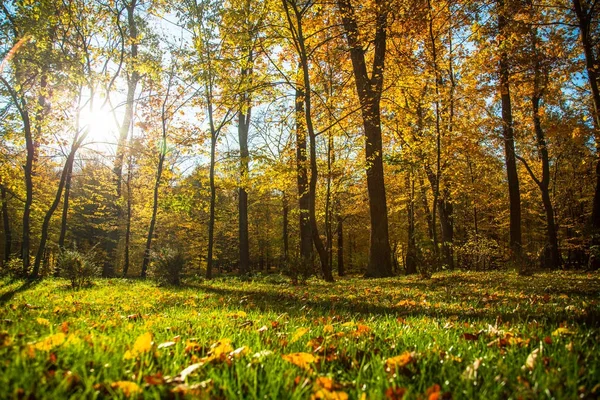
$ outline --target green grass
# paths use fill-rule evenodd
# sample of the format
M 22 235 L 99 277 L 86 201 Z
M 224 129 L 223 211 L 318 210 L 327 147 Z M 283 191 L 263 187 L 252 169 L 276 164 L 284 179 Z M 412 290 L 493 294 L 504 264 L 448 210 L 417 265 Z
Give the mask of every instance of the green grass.
M 162 288 L 149 281 L 97 280 L 92 288 L 73 291 L 64 280 L 47 280 L 30 284 L 20 281 L 0 280 L 0 398 L 67 398 L 138 397 L 158 399 L 168 397 L 278 399 L 333 398 L 384 398 L 404 394 L 404 398 L 566 398 L 597 398 L 600 394 L 600 275 L 568 272 L 544 273 L 524 278 L 508 272 L 476 273 L 440 273 L 428 280 L 410 277 L 375 280 L 342 279 L 332 284 L 311 279 L 307 285 L 293 286 L 276 276 L 247 281 L 231 278 L 199 283 L 182 288 Z M 299 367 L 282 356 L 293 353 L 308 363 Z M 182 381 L 179 373 L 194 363 L 198 367 Z M 176 342 L 169 347 L 157 348 L 165 342 Z

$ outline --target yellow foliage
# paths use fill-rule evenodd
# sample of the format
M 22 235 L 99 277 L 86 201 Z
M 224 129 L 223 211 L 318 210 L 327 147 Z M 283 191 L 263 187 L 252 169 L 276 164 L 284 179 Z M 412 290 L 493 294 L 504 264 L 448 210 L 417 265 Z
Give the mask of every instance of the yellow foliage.
M 309 330 L 308 328 L 298 328 L 294 333 L 289 343 L 290 344 L 292 344 L 299 340 L 300 338 L 306 334 Z
M 153 347 L 153 336 L 151 332 L 146 332 L 138 337 L 135 342 L 132 349 L 127 351 L 124 356 L 124 359 L 127 360 L 135 358 L 140 355 L 147 352 L 151 351 Z
M 42 341 L 35 344 L 34 347 L 36 350 L 45 351 L 49 351 L 65 342 L 66 336 L 64 333 L 61 332 L 51 335 Z
M 415 353 L 407 351 L 400 355 L 387 359 L 385 363 L 386 368 L 389 369 L 402 368 L 411 363 L 415 361 Z

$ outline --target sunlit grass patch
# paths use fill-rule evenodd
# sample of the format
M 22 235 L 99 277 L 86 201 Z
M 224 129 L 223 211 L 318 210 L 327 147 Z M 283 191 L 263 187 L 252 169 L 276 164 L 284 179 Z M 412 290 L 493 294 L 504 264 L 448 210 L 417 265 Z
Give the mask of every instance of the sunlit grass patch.
M 507 272 L 465 273 L 441 273 L 428 280 L 406 277 L 367 281 L 354 277 L 331 283 L 314 280 L 305 285 L 274 284 L 264 277 L 253 282 L 230 278 L 195 284 L 180 289 L 162 288 L 149 281 L 97 280 L 92 288 L 72 291 L 65 280 L 49 280 L 32 284 L 4 281 L 1 291 L 0 361 L 1 397 L 74 398 L 101 396 L 162 398 L 170 396 L 204 398 L 430 398 L 544 398 L 593 398 L 600 395 L 599 306 L 600 283 L 598 274 L 546 273 L 524 278 Z

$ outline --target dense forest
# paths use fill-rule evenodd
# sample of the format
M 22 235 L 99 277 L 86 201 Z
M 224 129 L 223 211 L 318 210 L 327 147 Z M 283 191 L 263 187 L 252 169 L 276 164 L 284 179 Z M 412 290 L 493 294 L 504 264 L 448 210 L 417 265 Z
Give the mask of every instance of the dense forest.
M 61 273 L 61 259 L 79 256 L 90 260 L 104 277 L 161 275 L 160 267 L 209 278 L 217 274 L 280 270 L 294 280 L 317 274 L 329 282 L 349 272 L 379 277 L 457 269 L 487 270 L 507 265 L 523 273 L 538 268 L 596 268 L 600 258 L 600 88 L 600 5 L 590 0 L 418 0 L 335 0 L 180 0 L 4 0 L 0 17 L 0 162 L 2 271 L 35 278 Z

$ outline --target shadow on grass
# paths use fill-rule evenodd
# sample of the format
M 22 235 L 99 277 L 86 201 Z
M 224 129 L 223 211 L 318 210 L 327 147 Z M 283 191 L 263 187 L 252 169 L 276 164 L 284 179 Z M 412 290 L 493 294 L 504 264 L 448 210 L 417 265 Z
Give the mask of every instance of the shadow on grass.
M 32 288 L 38 285 L 42 280 L 37 279 L 35 280 L 29 280 L 23 281 L 21 285 L 15 289 L 8 291 L 0 296 L 0 305 L 4 305 L 14 297 L 17 293 L 23 292 Z
M 466 306 L 464 310 L 448 309 L 433 306 L 425 307 L 418 303 L 410 307 L 377 305 L 361 299 L 350 301 L 339 296 L 337 300 L 304 298 L 302 294 L 306 289 L 298 286 L 298 292 L 283 291 L 278 293 L 274 290 L 259 290 L 216 287 L 209 284 L 195 284 L 193 287 L 206 293 L 211 293 L 224 297 L 229 297 L 240 301 L 244 299 L 252 304 L 250 308 L 278 313 L 287 313 L 291 318 L 309 315 L 311 311 L 318 315 L 343 315 L 365 319 L 375 316 L 408 317 L 426 317 L 444 320 L 457 318 L 461 321 L 475 321 L 493 323 L 498 319 L 505 322 L 515 322 L 526 323 L 535 321 L 539 323 L 557 325 L 564 321 L 595 327 L 600 326 L 600 312 L 595 308 L 588 309 L 587 313 L 581 314 L 570 312 L 559 306 L 543 312 L 523 307 L 523 300 L 516 298 L 502 309 L 479 307 L 475 308 Z M 405 281 L 395 282 L 378 282 L 378 286 L 384 287 L 393 284 L 396 289 L 404 287 L 418 288 L 431 292 L 436 291 L 441 292 L 446 287 L 461 283 L 465 280 L 457 281 L 456 277 L 437 278 L 437 282 L 424 282 L 417 284 Z M 576 293 L 591 300 L 597 298 L 594 290 L 575 290 Z M 501 283 L 511 285 L 513 290 L 517 291 L 525 288 L 507 281 Z M 481 280 L 473 279 L 473 283 L 482 284 Z M 316 290 L 327 290 L 326 285 Z M 489 286 L 490 292 L 496 288 Z M 313 287 L 305 291 L 315 291 Z

